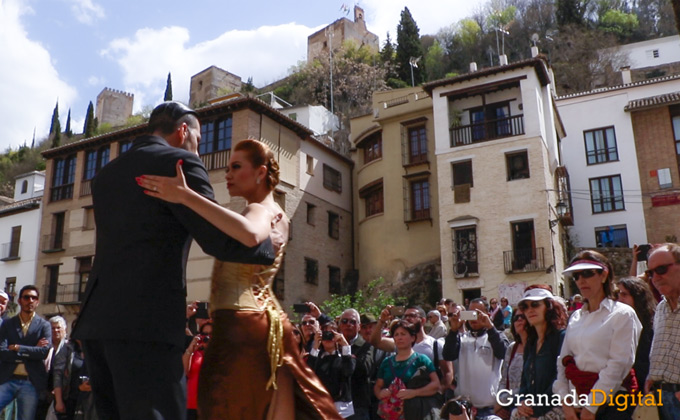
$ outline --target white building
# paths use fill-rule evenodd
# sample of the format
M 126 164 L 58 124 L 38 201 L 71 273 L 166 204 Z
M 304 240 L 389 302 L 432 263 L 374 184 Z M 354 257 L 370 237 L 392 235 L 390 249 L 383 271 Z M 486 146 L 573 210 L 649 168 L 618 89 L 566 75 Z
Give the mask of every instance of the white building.
M 323 106 L 319 105 L 301 105 L 279 109 L 279 111 L 293 120 L 305 126 L 314 132 L 314 135 L 324 135 L 339 130 L 340 126 L 338 117 L 334 115 L 327 109 Z
M 41 204 L 44 187 L 45 176 L 44 172 L 31 172 L 16 177 L 14 202 L 0 206 L 0 281 L 4 281 L 4 290 L 14 299 L 16 293 L 24 286 L 35 283 L 37 254 L 39 247 L 39 235 L 41 215 Z
M 680 34 L 672 36 L 649 40 L 615 47 L 616 52 L 627 55 L 629 65 L 632 70 L 663 65 L 678 62 L 680 62 Z
M 680 77 L 666 77 L 563 96 L 556 99 L 556 105 L 566 130 L 566 135 L 561 144 L 562 159 L 569 172 L 574 225 L 569 232 L 572 240 L 577 247 L 632 247 L 634 243 L 641 244 L 648 242 L 643 207 L 643 200 L 633 128 L 630 113 L 623 110 L 630 101 L 680 91 Z

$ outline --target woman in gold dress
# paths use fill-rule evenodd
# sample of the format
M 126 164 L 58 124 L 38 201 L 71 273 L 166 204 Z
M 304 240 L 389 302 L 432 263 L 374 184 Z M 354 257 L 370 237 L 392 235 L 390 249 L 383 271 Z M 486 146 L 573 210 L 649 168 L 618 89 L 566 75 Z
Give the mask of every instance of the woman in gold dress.
M 148 195 L 187 206 L 230 236 L 248 246 L 255 246 L 271 236 L 278 249 L 274 265 L 266 266 L 215 261 L 212 277 L 210 304 L 213 320 L 213 335 L 211 345 L 206 352 L 199 380 L 198 405 L 199 419 L 240 420 L 341 419 L 330 396 L 319 380 L 300 357 L 293 334 L 293 327 L 273 294 L 271 287 L 273 279 L 281 264 L 288 234 L 289 220 L 273 198 L 273 191 L 279 180 L 279 168 L 272 152 L 264 143 L 251 139 L 238 142 L 233 149 L 226 172 L 227 187 L 231 197 L 243 197 L 247 204 L 245 210 L 240 214 L 224 208 L 198 194 L 187 187 L 178 161 L 176 177 L 144 176 L 140 184 Z

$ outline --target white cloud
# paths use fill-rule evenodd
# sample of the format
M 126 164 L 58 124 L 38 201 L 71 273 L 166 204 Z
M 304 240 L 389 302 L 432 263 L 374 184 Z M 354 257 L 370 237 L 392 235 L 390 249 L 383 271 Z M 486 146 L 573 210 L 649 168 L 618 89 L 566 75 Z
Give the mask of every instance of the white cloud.
M 87 80 L 88 85 L 93 86 L 104 85 L 106 81 L 105 82 L 105 78 L 92 75 Z
M 81 23 L 88 25 L 92 25 L 97 19 L 101 19 L 105 17 L 104 8 L 90 0 L 67 0 L 71 5 L 71 10 L 77 20 Z
M 40 44 L 29 39 L 25 30 L 21 23 L 21 16 L 32 12 L 30 8 L 24 6 L 25 2 L 21 0 L 2 0 L 0 4 L 0 51 L 2 51 L 2 64 L 0 70 L 0 124 L 3 128 L 3 134 L 0 138 L 0 152 L 5 150 L 8 146 L 17 147 L 26 141 L 30 144 L 35 126 L 37 138 L 44 137 L 49 129 L 50 119 L 55 102 L 59 98 L 63 127 L 68 108 L 68 104 L 72 103 L 77 94 L 75 89 L 62 80 L 53 65 L 49 52 Z
M 306 48 L 307 36 L 317 29 L 293 23 L 276 26 L 265 26 L 249 31 L 229 31 L 212 40 L 190 45 L 190 35 L 187 29 L 180 27 L 165 27 L 161 29 L 146 28 L 138 30 L 132 38 L 124 38 L 113 40 L 101 54 L 115 60 L 122 69 L 125 90 L 135 94 L 135 110 L 138 111 L 143 105 L 154 104 L 161 101 L 168 72 L 172 73 L 174 99 L 188 102 L 190 77 L 212 65 L 222 68 L 241 77 L 244 82 L 251 76 L 257 86 L 261 86 L 285 76 L 289 68 L 301 60 L 306 60 Z

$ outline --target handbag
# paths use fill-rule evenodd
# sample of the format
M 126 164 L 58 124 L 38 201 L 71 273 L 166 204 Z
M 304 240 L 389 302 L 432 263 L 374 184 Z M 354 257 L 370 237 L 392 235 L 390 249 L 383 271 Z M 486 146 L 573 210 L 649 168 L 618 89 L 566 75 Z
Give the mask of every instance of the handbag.
M 433 394 L 435 395 L 415 397 L 404 401 L 404 420 L 439 420 L 439 414 L 443 401 L 442 395 L 438 393 Z M 421 366 L 416 371 L 412 377 L 406 382 L 406 389 L 416 389 L 428 386 L 431 380 L 430 374 L 427 370 L 426 366 Z
M 378 407 L 378 414 L 382 420 L 405 420 L 404 415 L 404 401 L 397 397 L 397 393 L 401 390 L 406 388 L 406 385 L 400 377 L 396 373 L 394 366 L 394 357 L 388 359 L 391 372 L 394 379 L 387 389 L 390 391 L 390 396 L 385 399 L 380 399 Z M 404 375 L 417 358 L 414 356 L 403 371 Z

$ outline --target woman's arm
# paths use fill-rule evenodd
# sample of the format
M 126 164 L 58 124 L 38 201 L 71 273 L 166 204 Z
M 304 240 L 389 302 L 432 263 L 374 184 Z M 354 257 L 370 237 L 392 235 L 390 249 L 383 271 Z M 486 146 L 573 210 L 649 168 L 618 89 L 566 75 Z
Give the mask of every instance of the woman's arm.
M 437 393 L 439 389 L 439 379 L 437 376 L 436 372 L 430 372 L 429 376 L 430 378 L 430 383 L 423 387 L 415 389 L 403 389 L 398 392 L 397 395 L 400 399 L 410 399 L 416 397 L 427 396 L 431 396 Z
M 271 231 L 271 225 L 274 215 L 262 205 L 254 203 L 247 206 L 242 215 L 225 208 L 190 189 L 187 185 L 182 169 L 182 163 L 180 159 L 176 165 L 177 176 L 173 177 L 166 177 L 151 175 L 144 175 L 137 179 L 139 185 L 144 188 L 146 194 L 169 202 L 183 204 L 225 233 L 246 246 L 252 247 L 264 241 L 269 235 Z

